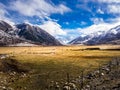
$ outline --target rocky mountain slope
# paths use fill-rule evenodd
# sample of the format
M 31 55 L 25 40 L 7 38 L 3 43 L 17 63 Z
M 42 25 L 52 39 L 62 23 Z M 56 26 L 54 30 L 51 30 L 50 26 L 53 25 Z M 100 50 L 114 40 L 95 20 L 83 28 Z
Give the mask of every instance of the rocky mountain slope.
M 90 45 L 105 44 L 120 44 L 120 25 L 118 26 L 117 26 L 107 31 L 100 31 L 93 33 L 90 34 L 83 37 L 81 37 L 81 36 L 75 39 L 68 43 L 73 44 L 81 44 Z
M 30 40 L 38 44 L 47 45 L 61 45 L 59 41 L 57 40 L 51 35 L 45 31 L 40 28 L 36 26 L 32 26 L 28 24 L 24 24 L 26 23 L 17 25 L 15 26 L 21 31 L 18 32 L 18 36 L 25 39 Z
M 6 45 L 6 46 L 14 44 L 14 45 L 20 43 L 24 43 L 26 42 L 31 44 L 32 42 L 32 44 L 43 45 L 60 45 L 62 44 L 51 35 L 37 26 L 33 26 L 28 24 L 22 23 L 24 24 L 20 24 L 13 26 L 12 26 L 8 23 L 4 21 L 0 21 L 0 46 L 2 46 Z
M 9 45 L 17 43 L 21 43 L 25 41 L 19 38 L 15 35 L 12 35 L 13 31 L 14 33 L 14 28 L 10 25 L 7 23 L 3 21 L 0 21 L 0 46 Z M 11 33 L 11 34 L 10 35 L 10 33 Z

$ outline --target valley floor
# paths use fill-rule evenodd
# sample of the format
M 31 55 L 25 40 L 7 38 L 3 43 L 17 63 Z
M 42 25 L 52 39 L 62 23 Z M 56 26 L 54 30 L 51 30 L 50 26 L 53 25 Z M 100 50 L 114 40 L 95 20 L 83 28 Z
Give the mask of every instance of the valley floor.
M 90 90 L 95 90 L 94 88 L 96 88 L 96 90 L 109 90 L 111 89 L 115 90 L 119 89 L 120 81 L 119 74 L 114 74 L 116 73 L 120 73 L 120 47 L 119 45 L 115 46 L 107 45 L 108 46 L 103 45 L 101 46 L 69 46 L 49 47 L 0 47 L 0 77 L 0 90 L 6 90 L 4 89 L 11 90 L 69 90 L 64 88 L 71 88 L 70 90 L 84 89 L 89 88 L 87 89 L 93 88 Z M 108 86 L 111 85 L 111 87 Z M 73 89 L 76 88 L 78 89 Z

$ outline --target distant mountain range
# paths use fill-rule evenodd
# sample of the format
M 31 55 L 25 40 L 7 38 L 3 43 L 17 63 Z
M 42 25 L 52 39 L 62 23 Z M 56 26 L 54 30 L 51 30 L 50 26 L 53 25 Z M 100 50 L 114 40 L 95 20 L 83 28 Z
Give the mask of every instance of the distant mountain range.
M 22 46 L 27 45 L 29 46 L 34 45 L 43 45 L 47 46 L 49 45 L 54 46 L 63 45 L 60 42 L 51 35 L 44 30 L 37 26 L 31 25 L 26 23 L 20 24 L 15 25 L 13 26 L 8 23 L 4 21 L 0 21 L 0 46 L 20 46 L 18 45 Z M 75 39 L 68 43 L 70 44 L 74 44 L 91 45 L 108 44 L 120 44 L 120 25 L 118 26 L 117 26 L 107 31 L 100 31 L 92 33 L 88 35 L 83 36 L 79 36 L 79 37 Z
M 39 27 L 37 26 L 33 26 L 29 24 L 24 23 L 22 24 L 18 24 L 14 26 L 12 26 L 6 22 L 4 21 L 0 21 L 0 46 L 4 46 L 15 45 L 20 43 L 22 45 L 21 43 L 24 43 L 36 45 L 36 44 L 39 45 L 53 45 L 57 46 L 58 45 L 63 45 L 60 42 L 51 35 Z
M 91 45 L 106 44 L 120 44 L 120 25 L 118 26 L 117 26 L 107 31 L 100 31 L 92 33 L 83 37 L 81 36 L 75 39 L 68 43 L 71 44 L 78 44 L 87 45 Z

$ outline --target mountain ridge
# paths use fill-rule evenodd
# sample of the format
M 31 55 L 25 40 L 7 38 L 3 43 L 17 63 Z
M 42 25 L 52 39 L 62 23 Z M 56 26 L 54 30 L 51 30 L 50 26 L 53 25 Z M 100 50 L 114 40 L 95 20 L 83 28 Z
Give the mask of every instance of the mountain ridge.
M 77 44 L 88 45 L 92 45 L 107 44 L 120 44 L 120 25 L 119 25 L 115 27 L 110 29 L 111 30 L 105 31 L 100 31 L 92 33 L 83 37 L 79 36 L 80 37 L 73 39 L 75 40 L 70 41 L 69 44 Z
M 20 24 L 15 25 L 14 27 L 12 26 L 8 23 L 4 21 L 0 21 L 0 46 L 8 46 L 14 44 L 14 45 L 20 43 L 25 43 L 25 42 L 30 44 L 41 45 L 55 46 L 62 45 L 60 42 L 51 35 L 44 30 L 37 26 L 34 26 L 26 23 Z

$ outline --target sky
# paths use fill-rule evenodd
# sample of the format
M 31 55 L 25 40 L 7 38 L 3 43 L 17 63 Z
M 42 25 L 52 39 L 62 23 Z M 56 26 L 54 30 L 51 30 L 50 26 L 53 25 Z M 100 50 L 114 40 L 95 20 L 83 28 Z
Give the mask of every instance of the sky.
M 27 23 L 38 26 L 46 31 L 62 42 L 65 43 L 66 43 L 77 37 L 87 35 L 94 32 L 102 31 L 106 31 L 118 25 L 120 25 L 120 0 L 0 0 L 0 20 L 3 20 L 8 22 L 12 24 Z

